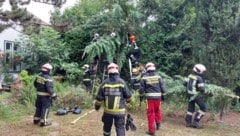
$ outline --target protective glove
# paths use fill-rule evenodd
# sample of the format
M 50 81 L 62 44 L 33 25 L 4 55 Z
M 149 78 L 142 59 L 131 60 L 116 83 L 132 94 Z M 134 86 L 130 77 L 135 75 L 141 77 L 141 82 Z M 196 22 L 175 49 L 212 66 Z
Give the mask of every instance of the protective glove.
M 137 128 L 136 127 L 134 123 L 133 124 L 133 119 L 129 113 L 127 116 L 126 123 L 126 127 L 125 125 L 126 131 L 128 131 L 130 127 L 131 131 L 136 131 Z
M 161 96 L 161 101 L 164 101 L 165 99 L 164 95 Z
M 100 105 L 96 105 L 95 103 L 95 110 L 98 111 L 99 110 L 101 106 Z
M 213 93 L 209 92 L 211 93 L 208 93 L 209 98 L 210 97 L 213 97 Z
M 55 93 L 51 96 L 52 100 L 56 100 L 58 96 L 57 97 L 56 93 Z
M 140 96 L 139 99 L 140 99 L 140 103 L 144 100 L 144 96 Z

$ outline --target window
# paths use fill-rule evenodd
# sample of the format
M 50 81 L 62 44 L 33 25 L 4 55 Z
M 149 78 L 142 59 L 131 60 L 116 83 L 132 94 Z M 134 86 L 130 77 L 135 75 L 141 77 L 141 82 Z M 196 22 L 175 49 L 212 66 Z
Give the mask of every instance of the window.
M 9 71 L 10 71 L 14 72 L 19 71 L 21 70 L 21 67 L 20 56 L 16 55 L 20 52 L 20 48 L 19 44 L 16 43 L 12 41 L 6 41 L 5 39 L 4 44 L 4 50 L 6 53 L 6 60 L 5 60 L 6 62 L 9 66 Z

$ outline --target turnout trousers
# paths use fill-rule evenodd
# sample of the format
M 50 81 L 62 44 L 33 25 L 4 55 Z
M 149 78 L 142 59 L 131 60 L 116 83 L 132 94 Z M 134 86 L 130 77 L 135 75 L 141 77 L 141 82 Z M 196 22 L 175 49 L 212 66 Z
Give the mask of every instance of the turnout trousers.
M 111 134 L 111 129 L 114 121 L 114 123 L 115 127 L 117 136 L 125 136 L 125 114 L 120 115 L 116 115 L 112 114 L 104 113 L 102 117 L 102 121 L 104 125 L 103 128 L 103 135 L 106 136 L 110 136 Z
M 159 99 L 155 100 L 149 100 L 151 99 L 147 100 L 147 110 L 146 110 L 148 122 L 148 132 L 150 133 L 154 133 L 155 131 L 155 124 L 160 124 L 162 120 L 161 109 L 160 110 L 161 102 Z
M 35 122 L 38 123 L 36 122 L 46 123 L 49 112 L 49 110 L 51 106 L 52 101 L 50 97 L 51 96 L 37 96 L 37 98 L 35 104 L 36 109 L 34 117 L 34 122 Z
M 194 122 L 197 122 L 198 123 L 204 115 L 204 114 L 206 111 L 206 106 L 204 101 L 202 97 L 199 96 L 193 100 L 188 102 L 188 108 L 185 119 L 186 123 L 187 124 L 191 124 L 192 122 L 192 118 L 193 114 L 195 111 L 195 104 L 197 104 L 199 106 L 200 110 L 196 113 L 194 118 Z

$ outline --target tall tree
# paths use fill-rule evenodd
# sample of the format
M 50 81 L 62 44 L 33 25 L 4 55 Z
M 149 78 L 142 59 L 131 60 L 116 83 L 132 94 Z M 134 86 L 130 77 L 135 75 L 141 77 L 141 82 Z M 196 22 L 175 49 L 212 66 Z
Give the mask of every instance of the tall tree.
M 132 31 L 134 28 L 132 24 L 132 18 L 131 14 L 133 14 L 133 5 L 129 4 L 127 0 L 119 1 L 112 1 L 104 0 L 100 1 L 88 0 L 83 0 L 78 4 L 71 8 L 65 11 L 62 15 L 56 12 L 52 14 L 55 16 L 52 18 L 52 22 L 69 22 L 73 28 L 63 34 L 66 41 L 71 46 L 73 50 L 71 55 L 72 59 L 81 63 L 82 59 L 81 57 L 84 51 L 83 49 L 89 45 L 91 45 L 85 50 L 86 56 L 85 62 L 91 62 L 95 53 L 95 55 L 105 54 L 103 53 L 111 54 L 116 53 L 115 56 L 107 55 L 111 62 L 113 57 L 118 59 L 120 58 L 122 59 L 118 61 L 120 65 L 125 61 L 126 57 L 124 53 L 125 51 L 124 49 L 126 41 L 126 35 L 130 28 Z M 100 37 L 102 37 L 100 41 L 94 43 L 100 45 L 98 46 L 91 46 L 94 33 L 99 33 Z M 113 32 L 116 33 L 118 38 L 112 41 L 109 35 Z M 107 40 L 108 42 L 104 44 L 109 46 L 105 46 L 107 48 L 102 48 L 103 46 L 99 46 L 106 42 Z M 96 47 L 98 52 L 94 52 L 97 50 L 88 49 L 92 47 L 92 48 Z M 112 47 L 111 44 L 117 44 L 111 49 L 106 49 Z M 119 55 L 123 57 L 119 57 Z
M 193 33 L 194 37 L 194 51 L 196 62 L 199 62 L 205 64 L 208 70 L 208 76 L 211 81 L 216 84 L 229 87 L 234 88 L 240 79 L 239 77 L 240 73 L 239 69 L 240 67 L 239 57 L 240 46 L 239 42 L 240 34 L 240 24 L 239 20 L 240 14 L 239 10 L 240 0 L 227 0 L 229 1 L 221 0 L 206 0 L 204 1 L 200 0 L 196 0 L 194 4 L 196 8 L 197 13 L 196 28 L 195 33 Z
M 166 72 L 170 75 L 180 74 L 184 74 L 189 66 L 192 65 L 191 50 L 192 43 L 192 39 L 189 33 L 191 33 L 196 16 L 195 12 L 195 8 L 189 5 L 187 0 L 172 0 L 168 1 L 160 0 L 147 0 L 145 1 L 141 1 L 139 8 L 142 14 L 142 27 L 140 27 L 138 34 L 142 34 L 141 35 L 140 47 L 143 49 L 144 63 L 150 60 L 155 62 L 160 69 Z

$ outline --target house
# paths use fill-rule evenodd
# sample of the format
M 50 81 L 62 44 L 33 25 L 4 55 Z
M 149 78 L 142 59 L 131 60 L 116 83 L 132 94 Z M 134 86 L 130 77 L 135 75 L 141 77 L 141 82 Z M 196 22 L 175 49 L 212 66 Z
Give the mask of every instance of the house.
M 9 72 L 14 72 L 12 73 L 19 72 L 21 69 L 21 63 L 19 63 L 19 56 L 18 58 L 15 54 L 19 53 L 21 50 L 21 46 L 15 41 L 18 40 L 20 38 L 21 32 L 17 30 L 12 27 L 10 27 L 4 30 L 0 33 L 0 45 L 1 61 L 3 61 L 4 62 L 0 62 L 1 64 L 5 63 L 9 65 Z

